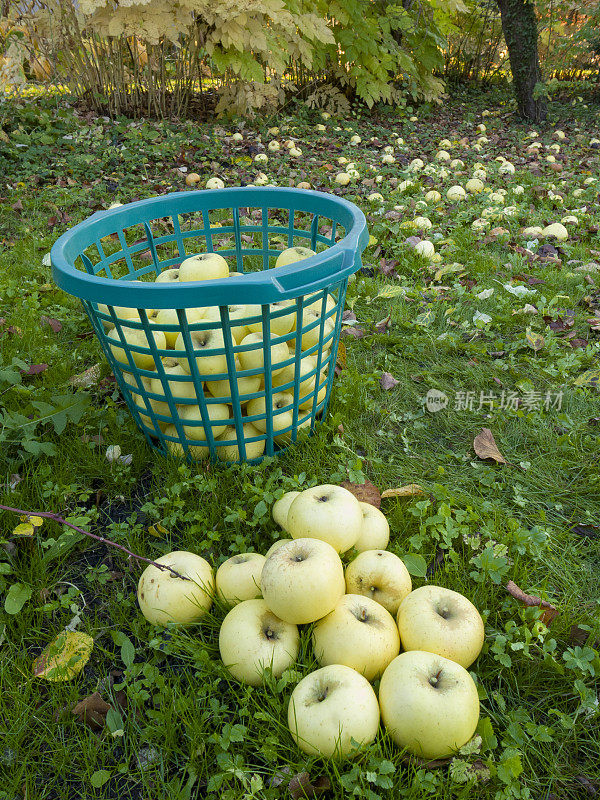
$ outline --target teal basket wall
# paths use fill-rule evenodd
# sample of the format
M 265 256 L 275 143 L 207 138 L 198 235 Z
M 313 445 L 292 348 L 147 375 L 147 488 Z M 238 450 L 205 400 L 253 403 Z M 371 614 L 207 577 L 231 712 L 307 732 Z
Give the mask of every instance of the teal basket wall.
M 327 409 L 334 375 L 348 277 L 359 269 L 368 234 L 364 215 L 355 205 L 338 197 L 315 191 L 268 187 L 247 187 L 174 193 L 98 212 L 60 237 L 51 250 L 53 277 L 62 289 L 80 298 L 134 419 L 152 447 L 193 460 L 256 461 L 289 445 L 303 428 L 312 430 Z M 226 258 L 231 276 L 216 280 L 179 282 L 177 270 L 183 260 L 193 255 L 215 252 Z M 317 254 L 286 266 L 273 266 L 283 248 L 307 246 Z

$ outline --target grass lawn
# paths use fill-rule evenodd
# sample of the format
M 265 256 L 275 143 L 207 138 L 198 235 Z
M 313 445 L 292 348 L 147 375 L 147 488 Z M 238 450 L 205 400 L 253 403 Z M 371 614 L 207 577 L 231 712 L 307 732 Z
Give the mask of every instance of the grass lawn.
M 337 121 L 299 110 L 296 116 L 244 123 L 242 144 L 231 141 L 235 125 L 117 121 L 75 114 L 62 98 L 41 97 L 0 106 L 6 141 L 0 141 L 0 505 L 57 513 L 150 559 L 180 548 L 197 552 L 217 566 L 234 553 L 265 550 L 282 535 L 270 517 L 271 504 L 286 491 L 320 483 L 370 480 L 381 490 L 417 483 L 422 495 L 381 501 L 393 531 L 389 548 L 410 564 L 414 587 L 429 581 L 463 592 L 477 606 L 487 623 L 484 650 L 471 669 L 481 696 L 480 737 L 449 763 L 427 765 L 406 758 L 384 733 L 354 760 L 339 763 L 303 756 L 287 732 L 287 700 L 298 679 L 316 667 L 306 626 L 297 667 L 258 689 L 240 686 L 219 660 L 218 629 L 226 610 L 216 605 L 205 622 L 186 631 L 151 627 L 137 609 L 136 586 L 142 567 L 117 551 L 46 521 L 33 537 L 13 535 L 19 517 L 3 511 L 0 574 L 0 800 L 90 798 L 268 798 L 308 796 L 378 798 L 465 797 L 563 800 L 596 796 L 600 791 L 600 655 L 600 402 L 600 191 L 599 106 L 576 100 L 553 104 L 550 125 L 534 129 L 514 119 L 503 95 L 458 96 L 441 109 L 419 111 L 417 120 L 389 112 Z M 66 228 L 107 205 L 187 188 L 180 167 L 233 184 L 253 182 L 259 170 L 251 161 L 261 140 L 297 138 L 303 157 L 274 152 L 260 169 L 281 186 L 307 181 L 315 188 L 342 194 L 366 211 L 372 240 L 355 281 L 348 288 L 344 347 L 328 416 L 316 435 L 257 467 L 194 466 L 160 456 L 147 447 L 117 390 L 79 302 L 54 287 L 45 254 Z M 56 683 L 33 677 L 32 662 L 66 625 L 94 637 L 92 657 L 74 680 Z M 71 710 L 96 692 L 113 708 L 92 727 Z M 523 227 L 547 225 L 565 218 L 569 237 L 563 242 L 522 234 Z M 473 441 L 483 428 L 491 430 L 501 455 L 499 462 L 475 455 Z M 451 203 L 446 190 L 465 183 L 480 168 L 486 190 Z M 554 606 L 557 616 L 513 598 L 505 589 L 509 581 Z M 335 183 L 339 156 L 353 162 L 360 175 L 344 188 Z M 431 263 L 405 241 L 416 235 L 431 241 L 442 259 Z M 72 387 L 71 379 L 100 362 L 99 372 L 87 387 Z M 113 444 L 132 458 L 108 462 L 105 451 Z M 393 146 L 395 163 L 383 163 L 384 146 Z M 441 148 L 464 166 L 435 158 Z M 408 166 L 417 156 L 426 163 L 418 172 Z M 433 189 L 442 199 L 423 199 Z

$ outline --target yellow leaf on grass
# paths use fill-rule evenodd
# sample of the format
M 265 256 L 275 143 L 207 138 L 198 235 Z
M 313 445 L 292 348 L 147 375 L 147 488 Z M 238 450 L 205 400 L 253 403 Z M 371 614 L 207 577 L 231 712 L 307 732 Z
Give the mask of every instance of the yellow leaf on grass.
M 479 458 L 484 459 L 490 458 L 494 460 L 498 463 L 506 464 L 507 462 L 501 454 L 496 444 L 491 430 L 487 428 L 483 428 L 479 434 L 475 438 L 473 444 L 474 451 Z
M 381 498 L 400 498 L 417 496 L 426 494 L 425 490 L 418 484 L 412 483 L 404 486 L 386 490 L 381 494 Z
M 338 349 L 336 363 L 340 368 L 344 369 L 347 364 L 347 352 L 346 347 L 344 342 L 340 341 L 338 345 Z
M 157 523 L 148 527 L 148 532 L 152 535 L 157 537 L 162 536 L 169 533 L 169 532 L 161 523 Z
M 377 244 L 378 240 L 377 238 L 372 235 L 370 235 L 369 238 L 368 246 L 371 246 Z
M 49 643 L 41 654 L 33 663 L 33 676 L 44 678 L 49 681 L 58 682 L 71 680 L 81 671 L 89 659 L 93 648 L 94 641 L 92 637 L 82 632 L 65 630 L 60 633 Z
M 588 370 L 577 377 L 574 382 L 574 386 L 585 387 L 591 387 L 600 388 L 600 369 L 596 369 L 594 370 Z
M 529 345 L 533 350 L 537 352 L 543 348 L 545 344 L 545 340 L 543 336 L 527 329 L 526 334 L 526 339 Z
M 41 517 L 35 515 L 30 517 L 22 514 L 19 518 L 23 521 L 13 530 L 12 534 L 18 536 L 32 536 L 38 528 L 42 526 L 44 519 Z

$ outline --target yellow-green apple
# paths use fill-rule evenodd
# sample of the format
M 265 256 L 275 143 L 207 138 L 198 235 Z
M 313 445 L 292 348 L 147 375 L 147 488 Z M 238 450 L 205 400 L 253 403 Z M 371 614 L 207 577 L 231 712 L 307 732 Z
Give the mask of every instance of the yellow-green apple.
M 295 247 L 288 248 L 280 253 L 276 261 L 275 267 L 282 267 L 311 257 L 317 254 L 315 251 L 309 248 L 301 246 L 297 246 Z
M 239 374 L 236 378 L 237 387 L 240 398 L 257 393 L 259 391 L 262 379 L 260 374 L 243 376 Z M 213 397 L 221 399 L 226 399 L 227 402 L 232 402 L 232 395 L 231 386 L 229 378 L 225 378 L 220 380 L 206 382 L 206 387 Z M 235 361 L 236 373 L 242 371 L 242 367 L 238 355 L 235 355 Z M 248 400 L 241 399 L 240 402 L 244 404 Z
M 190 378 L 189 372 L 183 369 L 178 359 L 170 357 L 162 358 L 162 362 L 166 377 L 166 381 L 168 389 L 172 395 L 175 403 L 177 403 L 184 399 L 191 399 L 196 398 L 196 390 L 193 382 Z M 151 378 L 149 388 L 152 393 L 165 396 L 165 390 L 161 377 L 157 377 Z M 178 377 L 186 378 L 186 380 L 174 380 Z
M 399 606 L 406 596 L 411 592 L 412 584 L 410 575 L 402 560 L 393 553 L 383 550 L 367 550 L 360 553 L 346 568 L 346 588 L 348 593 L 359 594 L 369 597 L 379 603 L 393 615 L 397 613 Z
M 299 388 L 299 409 L 305 409 L 313 406 L 314 398 L 314 392 L 318 378 L 320 387 L 318 393 L 317 404 L 323 400 L 326 393 L 326 379 L 324 373 L 319 374 L 315 372 L 317 365 L 317 359 L 313 356 L 304 356 L 300 361 L 300 366 L 299 373 L 300 377 Z M 273 378 L 273 387 L 278 388 L 294 381 L 296 372 L 296 364 L 295 361 L 283 369 L 280 373 Z M 293 395 L 294 389 L 294 385 L 286 387 L 283 391 Z
M 274 677 L 280 677 L 284 670 L 292 666 L 297 657 L 299 649 L 299 634 L 297 626 L 279 618 L 270 610 L 263 599 L 251 599 L 238 603 L 226 616 L 219 631 L 219 649 L 223 663 L 233 677 L 242 682 L 255 686 L 261 686 L 265 669 L 270 668 Z
M 473 737 L 479 718 L 479 699 L 476 685 L 466 669 L 455 662 L 433 653 L 417 650 L 402 653 L 392 661 L 382 676 L 379 691 L 379 700 L 382 720 L 388 732 L 397 745 L 427 760 L 442 758 L 452 755 Z
M 179 415 L 186 438 L 198 441 L 206 441 L 208 437 L 202 422 L 202 417 L 200 406 L 195 404 L 178 406 Z M 211 403 L 207 405 L 207 412 L 210 422 L 215 423 L 211 427 L 213 437 L 217 438 L 223 433 L 230 420 L 230 411 L 228 405 Z M 199 423 L 198 425 L 189 424 L 194 422 Z
M 237 434 L 235 426 L 229 425 L 219 436 L 219 443 L 223 442 L 226 444 L 219 444 L 216 450 L 217 458 L 222 461 L 229 462 L 238 462 L 241 458 L 241 451 L 237 442 Z M 264 436 L 252 423 L 245 423 L 242 427 L 242 434 L 245 441 L 245 458 L 248 460 L 256 459 L 263 455 L 266 443 Z M 262 437 L 255 441 L 247 441 L 258 437 Z
M 156 325 L 159 329 L 163 326 L 177 326 L 177 330 L 165 330 L 164 332 L 167 345 L 170 348 L 174 348 L 179 331 L 179 319 L 177 309 L 159 309 L 153 315 L 151 319 L 153 325 Z M 189 308 L 185 309 L 185 316 L 190 324 L 202 320 L 206 311 L 205 307 Z
M 121 307 L 114 306 L 113 309 L 115 316 L 121 321 L 125 322 L 128 320 L 136 322 L 141 322 L 139 311 L 135 308 Z M 97 308 L 99 312 L 110 316 L 109 306 L 99 303 Z M 109 331 L 113 326 L 112 317 L 110 320 L 102 320 L 105 331 Z M 151 319 L 155 311 L 149 308 L 146 312 L 149 319 Z
M 380 713 L 376 695 L 368 680 L 351 668 L 340 664 L 326 666 L 310 673 L 297 684 L 292 693 L 288 709 L 288 724 L 292 737 L 300 749 L 307 754 L 340 759 L 357 754 L 360 746 L 368 745 L 375 739 L 379 727 Z
M 345 588 L 342 563 L 336 551 L 326 542 L 317 539 L 301 538 L 283 544 L 266 559 L 261 576 L 261 585 L 263 596 L 268 607 L 278 616 L 288 622 L 296 624 L 306 624 L 322 618 L 332 611 L 344 594 Z
M 151 339 L 159 351 L 166 349 L 166 341 L 164 333 L 160 330 L 150 329 L 149 338 L 143 329 L 136 329 L 123 326 L 122 331 L 125 342 L 125 346 L 129 351 L 136 366 L 141 369 L 154 370 L 156 365 L 153 354 L 137 352 L 128 348 L 134 347 L 149 348 Z M 120 363 L 129 364 L 126 351 L 117 331 L 113 329 L 108 335 L 111 351 L 115 359 Z
M 270 313 L 270 330 L 272 336 L 283 336 L 291 332 L 295 326 L 296 316 L 295 310 L 296 304 L 294 300 L 282 300 L 271 303 L 269 307 Z M 258 305 L 247 306 L 247 311 L 246 316 L 251 317 L 261 316 L 262 312 L 262 307 Z M 262 333 L 263 329 L 262 317 L 259 321 L 247 324 L 249 331 L 255 333 Z M 274 317 L 273 314 L 284 311 L 288 312 Z
M 371 681 L 380 676 L 388 665 L 400 652 L 400 640 L 396 623 L 392 616 L 383 606 L 367 597 L 360 595 L 348 594 L 343 596 L 333 611 L 315 624 L 312 636 L 313 649 L 319 665 L 342 664 L 351 667 Z
M 260 577 L 265 560 L 265 556 L 254 552 L 249 552 L 232 556 L 218 567 L 215 579 L 217 597 L 228 605 L 235 605 L 243 601 L 261 597 Z
M 284 544 L 294 541 L 290 539 L 280 539 L 274 542 L 266 553 L 264 558 L 268 558 L 271 554 L 275 552 Z
M 225 353 L 216 353 L 212 351 L 226 348 L 222 331 L 217 328 L 203 330 L 190 330 L 189 334 L 197 367 L 201 377 L 205 377 L 220 374 L 227 373 L 227 362 Z M 177 357 L 180 364 L 184 370 L 191 372 L 190 363 L 187 354 Z M 175 342 L 174 350 L 185 350 L 185 345 L 183 333 L 179 333 Z
M 192 458 L 196 460 L 201 461 L 208 459 L 210 455 L 210 450 L 208 446 L 204 445 L 189 445 L 189 452 Z M 168 449 L 171 454 L 178 457 L 183 457 L 187 454 L 179 441 L 166 440 L 166 444 Z M 172 437 L 178 437 L 177 427 L 173 424 L 170 424 L 165 427 L 164 432 L 165 436 Z
M 331 340 L 330 336 L 334 328 L 334 317 L 326 317 L 322 321 L 320 311 L 313 309 L 303 310 L 302 319 L 302 328 L 301 347 L 303 351 L 311 349 L 321 341 L 321 327 L 323 327 L 323 335 L 322 340 L 324 349 L 328 349 L 331 345 Z
M 477 609 L 466 597 L 455 591 L 437 585 L 426 585 L 412 591 L 401 603 L 397 615 L 397 622 L 403 649 L 407 651 L 415 650 L 432 652 L 454 661 L 466 668 L 470 666 L 478 656 L 482 648 L 484 640 L 484 623 Z
M 303 306 L 303 310 L 310 310 L 315 312 L 321 316 L 323 301 L 321 295 L 317 299 L 309 302 Z M 325 313 L 327 314 L 332 311 L 336 304 L 335 298 L 328 294 L 326 301 L 326 309 Z
M 240 346 L 246 347 L 252 345 L 252 349 L 240 351 L 239 356 L 240 361 L 244 370 L 264 370 L 264 356 L 263 333 L 250 333 L 242 339 Z M 278 374 L 284 367 L 281 363 L 290 360 L 290 355 L 287 343 L 285 341 L 270 344 L 271 371 L 272 375 Z
M 170 268 L 160 273 L 155 279 L 155 283 L 170 282 L 179 282 L 179 268 Z
M 293 395 L 281 392 L 272 394 L 272 410 L 273 432 L 277 435 L 291 427 L 293 423 Z M 258 419 L 252 420 L 252 424 L 262 433 L 267 433 L 266 404 L 266 396 L 262 396 L 249 401 L 246 407 L 246 412 L 248 417 L 258 416 Z
M 384 550 L 388 546 L 390 531 L 389 524 L 384 514 L 377 508 L 370 503 L 360 502 L 360 506 L 363 514 L 363 520 L 360 535 L 358 541 L 354 544 L 354 548 L 359 552 L 370 550 Z
M 286 529 L 294 539 L 305 538 L 321 539 L 331 545 L 339 553 L 345 552 L 353 546 L 360 536 L 363 517 L 359 502 L 353 494 L 341 486 L 326 484 L 313 487 L 303 491 L 292 502 L 288 511 Z
M 231 334 L 235 344 L 239 344 L 248 333 L 248 329 L 246 325 L 239 321 L 251 315 L 249 306 L 237 304 L 228 306 L 228 311 Z M 221 315 L 219 306 L 211 306 L 206 308 L 203 321 L 208 322 L 215 322 L 221 325 Z
M 284 530 L 286 530 L 287 516 L 291 502 L 301 493 L 298 491 L 288 491 L 280 499 L 275 502 L 272 508 L 272 515 L 275 522 Z
M 184 577 L 177 577 L 167 570 L 162 570 L 150 564 L 141 575 L 138 585 L 138 602 L 143 615 L 152 624 L 165 625 L 169 622 L 188 624 L 196 622 L 210 609 L 213 600 L 215 585 L 212 567 L 205 559 L 194 553 L 183 551 L 174 551 L 156 559 L 156 563 L 170 567 Z
M 212 280 L 229 277 L 229 267 L 227 262 L 223 257 L 216 253 L 204 253 L 186 258 L 181 264 L 179 270 L 179 282 Z

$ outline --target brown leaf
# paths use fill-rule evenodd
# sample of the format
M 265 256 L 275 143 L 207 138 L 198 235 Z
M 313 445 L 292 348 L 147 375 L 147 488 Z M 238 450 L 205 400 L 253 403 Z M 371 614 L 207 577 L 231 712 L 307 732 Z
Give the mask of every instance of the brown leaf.
M 106 703 L 97 691 L 75 704 L 71 710 L 78 720 L 86 724 L 93 729 L 100 729 L 104 727 L 106 720 L 106 716 L 111 707 L 110 704 Z
M 41 364 L 34 364 L 30 365 L 28 369 L 21 369 L 20 371 L 22 375 L 29 376 L 33 376 L 42 373 L 48 369 L 48 364 L 43 363 Z
M 62 329 L 62 323 L 57 319 L 42 315 L 40 318 L 40 323 L 43 325 L 48 324 L 54 332 L 57 333 Z
M 343 329 L 341 335 L 344 336 L 350 336 L 359 339 L 365 337 L 365 332 L 359 328 L 354 326 L 350 326 Z
M 590 635 L 589 631 L 582 628 L 575 624 L 570 627 L 568 639 L 569 644 L 583 647 L 586 643 Z
M 386 392 L 396 387 L 400 382 L 393 377 L 390 372 L 384 372 L 380 379 L 380 385 Z
M 365 484 L 352 483 L 348 481 L 344 481 L 340 485 L 352 493 L 359 501 L 368 503 L 378 508 L 381 508 L 381 495 L 377 487 L 370 480 L 365 480 Z
M 24 210 L 23 205 L 21 199 L 19 199 L 11 206 L 14 211 L 18 213 Z
M 385 333 L 391 326 L 391 314 L 386 317 L 378 322 L 375 326 L 375 330 L 380 333 Z
M 571 531 L 585 539 L 589 539 L 596 538 L 600 537 L 600 525 L 582 523 L 584 524 L 577 524 L 571 528 Z
M 555 607 L 547 601 L 535 596 L 527 594 L 511 580 L 507 584 L 506 589 L 511 596 L 521 602 L 526 606 L 531 607 L 538 607 L 546 609 L 540 619 L 545 623 L 550 623 L 559 613 Z
M 593 780 L 582 774 L 575 776 L 574 780 L 581 785 L 584 789 L 587 795 L 591 797 L 597 797 L 599 793 L 600 789 L 600 785 L 597 780 Z
M 479 458 L 484 459 L 490 458 L 494 460 L 498 463 L 506 464 L 507 462 L 501 454 L 497 446 L 490 428 L 483 428 L 479 434 L 475 438 L 473 442 L 473 447 L 476 454 Z
M 320 796 L 330 789 L 331 785 L 329 779 L 323 775 L 312 782 L 308 772 L 304 771 L 292 777 L 288 786 L 292 800 L 300 800 L 300 798 L 315 798 Z
M 381 495 L 381 499 L 392 498 L 399 498 L 412 497 L 420 495 L 425 495 L 426 493 L 420 485 L 412 483 L 404 486 L 385 490 Z

